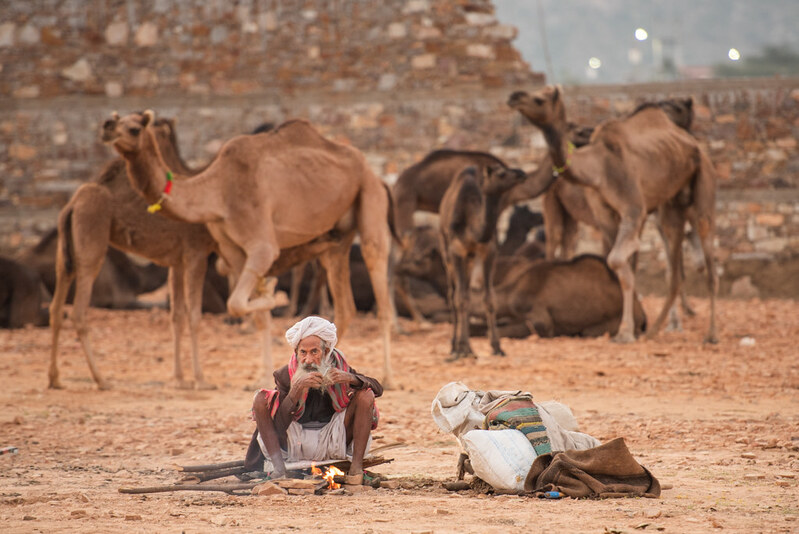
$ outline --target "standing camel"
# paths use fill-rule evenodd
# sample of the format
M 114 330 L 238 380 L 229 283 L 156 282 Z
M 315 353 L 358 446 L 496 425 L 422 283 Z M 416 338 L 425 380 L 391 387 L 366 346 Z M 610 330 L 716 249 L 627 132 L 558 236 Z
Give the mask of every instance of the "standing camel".
M 80 186 L 60 213 L 58 221 L 58 244 L 56 258 L 56 284 L 50 308 L 52 341 L 49 374 L 49 388 L 62 388 L 57 363 L 59 333 L 63 323 L 63 308 L 71 283 L 76 282 L 72 317 L 93 378 L 101 390 L 110 389 L 110 384 L 102 376 L 96 366 L 86 318 L 93 286 L 110 246 L 145 257 L 156 263 L 169 267 L 168 275 L 174 359 L 174 379 L 178 388 L 210 389 L 214 387 L 205 381 L 200 362 L 197 336 L 201 315 L 203 283 L 207 266 L 207 256 L 217 248 L 214 241 L 203 225 L 186 223 L 147 213 L 146 202 L 130 187 L 124 159 L 118 158 L 109 164 L 97 180 Z M 162 118 L 153 125 L 153 135 L 170 169 L 187 174 L 192 172 L 180 158 L 172 122 Z M 181 337 L 187 317 L 188 321 L 194 379 L 193 384 L 184 378 L 181 362 Z
M 715 299 L 718 283 L 713 263 L 715 172 L 709 158 L 695 138 L 672 122 L 663 110 L 653 106 L 620 120 L 609 120 L 597 127 L 588 145 L 577 149 L 566 139 L 565 108 L 559 87 L 548 86 L 533 93 L 517 92 L 510 96 L 508 104 L 541 129 L 547 142 L 554 169 L 568 180 L 594 189 L 619 220 L 613 246 L 608 256 L 608 264 L 616 273 L 622 286 L 623 312 L 619 333 L 613 339 L 618 342 L 630 342 L 635 339 L 633 319 L 634 273 L 630 260 L 639 248 L 639 236 L 647 213 L 658 208 L 660 221 L 668 241 L 671 271 L 676 273 L 681 261 L 681 247 L 686 217 L 699 235 L 705 257 L 711 301 L 711 318 L 706 340 L 713 343 L 717 340 L 715 322 Z M 672 276 L 668 298 L 650 333 L 656 335 L 679 291 L 681 276 Z
M 126 161 L 129 178 L 134 189 L 150 203 L 161 207 L 165 215 L 188 222 L 204 223 L 218 245 L 220 253 L 236 281 L 227 303 L 228 310 L 233 317 L 256 311 L 262 317 L 278 304 L 271 294 L 251 296 L 285 248 L 302 246 L 332 232 L 341 237 L 320 256 L 333 296 L 337 326 L 343 334 L 355 312 L 349 280 L 349 253 L 355 230 L 359 231 L 363 253 L 375 291 L 384 351 L 384 383 L 392 383 L 390 363 L 390 316 L 387 274 L 390 239 L 388 218 L 390 198 L 386 187 L 370 170 L 362 154 L 355 148 L 332 142 L 322 137 L 307 121 L 289 121 L 270 132 L 252 136 L 238 136 L 225 143 L 216 159 L 202 172 L 192 177 L 176 176 L 174 181 L 167 181 L 168 168 L 160 152 L 153 133 L 154 113 L 150 110 L 121 117 L 115 116 L 104 124 L 103 140 L 117 150 Z
M 493 354 L 504 355 L 496 329 L 493 282 L 494 262 L 496 255 L 496 225 L 500 212 L 501 196 L 513 187 L 523 182 L 526 177 L 524 171 L 493 165 L 482 171 L 470 166 L 458 173 L 446 191 L 441 202 L 440 215 L 441 248 L 448 278 L 449 300 L 453 318 L 453 331 L 450 361 L 475 356 L 469 342 L 469 283 L 475 260 L 479 259 L 482 264 L 485 311 Z

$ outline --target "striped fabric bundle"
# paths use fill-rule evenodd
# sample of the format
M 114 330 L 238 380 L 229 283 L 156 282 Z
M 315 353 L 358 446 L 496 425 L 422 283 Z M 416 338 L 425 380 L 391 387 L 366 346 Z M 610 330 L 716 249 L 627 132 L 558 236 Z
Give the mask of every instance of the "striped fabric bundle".
M 538 456 L 552 451 L 547 433 L 538 410 L 531 397 L 527 395 L 510 397 L 500 402 L 487 413 L 483 424 L 484 428 L 489 430 L 508 429 L 516 429 L 523 433 L 530 442 Z

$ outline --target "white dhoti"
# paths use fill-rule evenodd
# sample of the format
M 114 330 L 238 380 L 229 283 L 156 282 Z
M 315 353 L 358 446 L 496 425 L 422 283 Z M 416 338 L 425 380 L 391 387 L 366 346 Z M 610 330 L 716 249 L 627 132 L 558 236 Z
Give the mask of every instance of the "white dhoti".
M 351 460 L 352 456 L 352 443 L 346 444 L 346 430 L 344 422 L 346 409 L 340 412 L 336 412 L 328 423 L 307 423 L 303 425 L 295 421 L 290 424 L 287 430 L 287 440 L 288 450 L 282 449 L 283 460 L 287 462 L 308 461 L 316 462 L 334 459 Z M 265 458 L 264 471 L 268 472 L 274 469 L 265 445 L 259 432 L 257 439 L 262 452 Z M 370 434 L 366 447 L 365 456 L 369 454 L 372 438 Z

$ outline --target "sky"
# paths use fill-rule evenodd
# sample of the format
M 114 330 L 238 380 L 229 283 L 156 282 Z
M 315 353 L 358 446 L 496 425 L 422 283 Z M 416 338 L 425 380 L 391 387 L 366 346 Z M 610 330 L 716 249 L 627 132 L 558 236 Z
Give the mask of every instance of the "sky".
M 738 49 L 741 58 L 759 55 L 765 45 L 788 45 L 799 53 L 799 0 L 494 0 L 497 18 L 502 22 L 517 26 L 519 33 L 514 44 L 535 71 L 547 73 L 547 80 L 556 83 L 618 83 L 651 81 L 665 78 L 660 69 L 664 58 L 671 60 L 677 68 L 702 66 L 731 61 L 728 56 L 731 48 Z M 542 37 L 542 21 L 551 64 L 549 69 Z M 635 33 L 639 27 L 647 32 L 645 41 L 637 40 Z M 592 57 L 594 68 L 589 66 Z

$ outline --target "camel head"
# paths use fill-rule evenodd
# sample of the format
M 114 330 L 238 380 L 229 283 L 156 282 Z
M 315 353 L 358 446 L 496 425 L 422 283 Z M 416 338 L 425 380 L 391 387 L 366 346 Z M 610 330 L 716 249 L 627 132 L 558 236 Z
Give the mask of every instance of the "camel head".
M 521 183 L 526 179 L 526 174 L 523 170 L 515 168 L 509 168 L 502 165 L 491 165 L 485 169 L 485 173 L 482 183 L 482 189 L 485 194 L 501 194 Z
M 423 278 L 427 277 L 443 264 L 440 250 L 439 231 L 431 226 L 420 226 L 414 228 L 408 235 L 405 247 L 395 269 L 396 273 Z
M 690 96 L 686 98 L 670 98 L 659 102 L 658 104 L 674 123 L 679 127 L 689 132 L 694 118 L 693 100 Z
M 112 113 L 112 117 L 103 123 L 101 138 L 104 143 L 113 146 L 116 150 L 122 154 L 132 152 L 138 149 L 143 130 L 150 124 L 154 122 L 154 112 L 148 110 L 142 113 L 134 113 L 121 117 L 116 112 Z
M 534 124 L 539 127 L 548 126 L 564 119 L 565 113 L 561 91 L 558 86 L 547 86 L 532 93 L 521 91 L 514 92 L 509 98 L 508 105 L 524 116 Z

